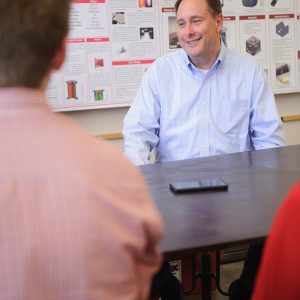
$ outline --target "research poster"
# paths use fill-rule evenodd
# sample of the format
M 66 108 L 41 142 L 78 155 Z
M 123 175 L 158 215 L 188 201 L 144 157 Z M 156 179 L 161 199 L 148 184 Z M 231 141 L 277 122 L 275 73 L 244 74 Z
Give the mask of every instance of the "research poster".
M 52 73 L 46 93 L 49 104 L 54 111 L 65 111 L 130 106 L 137 92 L 142 78 L 148 67 L 156 58 L 169 52 L 176 51 L 180 48 L 176 32 L 177 26 L 174 5 L 176 0 L 74 0 L 71 5 L 69 31 L 67 39 L 67 54 L 65 62 L 61 70 Z M 300 0 L 221 0 L 224 19 L 221 38 L 225 46 L 254 59 L 263 67 L 275 93 L 300 92 Z
M 67 55 L 66 60 L 61 70 L 52 74 L 50 83 L 47 90 L 47 96 L 49 103 L 53 110 L 60 111 L 114 107 L 130 105 L 138 89 L 141 79 L 148 67 L 160 54 L 158 7 L 157 1 L 147 0 L 75 0 L 72 4 L 70 16 L 70 29 L 67 41 Z

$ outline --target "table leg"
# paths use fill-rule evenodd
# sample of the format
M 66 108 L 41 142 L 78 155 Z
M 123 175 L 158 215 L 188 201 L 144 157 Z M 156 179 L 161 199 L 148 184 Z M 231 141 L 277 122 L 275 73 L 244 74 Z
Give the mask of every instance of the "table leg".
M 208 251 L 204 251 L 202 254 L 201 258 L 202 272 L 197 276 L 201 278 L 202 285 L 201 288 L 201 294 L 202 300 L 211 300 L 211 281 L 212 277 L 211 268 L 211 256 L 209 252 Z
M 214 273 L 211 272 L 212 267 L 211 266 L 211 255 L 209 251 L 205 251 L 201 253 L 201 272 L 196 272 L 196 257 L 194 254 L 192 257 L 192 287 L 189 289 L 184 291 L 184 294 L 188 294 L 192 292 L 195 288 L 197 279 L 200 279 L 202 284 L 201 287 L 201 300 L 210 300 L 212 299 L 211 290 L 211 280 L 214 276 Z
M 216 273 L 212 273 L 212 260 L 211 255 L 209 251 L 204 251 L 201 255 L 201 272 L 196 272 L 196 257 L 194 254 L 192 257 L 192 287 L 189 289 L 184 291 L 185 294 L 189 294 L 195 289 L 196 285 L 196 280 L 200 278 L 202 285 L 201 294 L 202 300 L 212 300 L 211 280 L 214 279 L 216 283 L 217 290 L 223 295 L 228 296 L 228 293 L 224 292 L 221 287 L 220 284 L 220 251 L 216 251 Z
M 223 291 L 223 289 L 221 287 L 221 282 L 220 278 L 221 276 L 220 271 L 221 259 L 221 255 L 219 250 L 217 251 L 216 252 L 216 274 L 214 274 L 214 278 L 216 282 L 216 285 L 218 292 L 225 296 L 228 296 L 228 292 Z

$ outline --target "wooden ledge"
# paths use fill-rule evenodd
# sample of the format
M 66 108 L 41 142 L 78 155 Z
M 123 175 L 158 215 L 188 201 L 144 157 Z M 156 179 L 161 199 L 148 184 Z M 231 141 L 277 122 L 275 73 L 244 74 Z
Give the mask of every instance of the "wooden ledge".
M 96 136 L 96 137 L 101 138 L 105 140 L 109 140 L 122 139 L 123 137 L 122 133 L 120 132 L 118 132 L 116 133 L 101 134 Z
M 105 140 L 112 140 L 123 139 L 123 136 L 121 132 L 118 132 L 114 133 L 102 134 L 95 136 L 98 137 L 99 137 Z M 282 116 L 281 119 L 284 123 L 285 122 L 300 121 L 300 114 L 298 115 L 296 115 Z
M 300 115 L 291 115 L 289 116 L 282 116 L 281 119 L 283 122 L 300 121 Z

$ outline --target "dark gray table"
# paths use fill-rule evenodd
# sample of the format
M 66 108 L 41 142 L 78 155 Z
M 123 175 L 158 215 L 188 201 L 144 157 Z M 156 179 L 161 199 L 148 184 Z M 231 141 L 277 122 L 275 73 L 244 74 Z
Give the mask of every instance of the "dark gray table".
M 154 200 L 164 219 L 166 231 L 160 247 L 167 259 L 179 254 L 194 254 L 204 250 L 218 250 L 229 247 L 261 241 L 266 237 L 276 211 L 281 202 L 290 188 L 300 177 L 300 145 L 224 155 L 141 166 L 140 169 L 144 175 Z M 229 184 L 228 191 L 175 194 L 169 190 L 169 183 L 175 181 L 183 181 L 216 178 L 221 178 Z

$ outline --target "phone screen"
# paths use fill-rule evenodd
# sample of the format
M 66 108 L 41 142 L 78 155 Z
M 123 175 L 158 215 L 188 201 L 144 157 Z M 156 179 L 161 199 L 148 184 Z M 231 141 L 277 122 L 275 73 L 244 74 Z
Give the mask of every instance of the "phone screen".
M 228 184 L 221 179 L 216 178 L 218 179 L 208 179 L 196 181 L 192 181 L 176 182 L 170 183 L 170 188 L 173 192 L 177 193 L 178 192 L 199 191 L 218 190 L 227 190 L 228 188 Z

